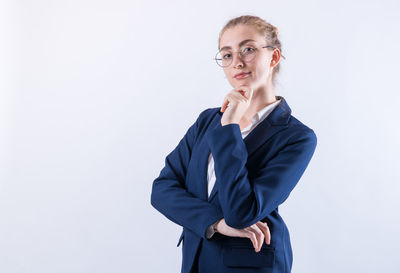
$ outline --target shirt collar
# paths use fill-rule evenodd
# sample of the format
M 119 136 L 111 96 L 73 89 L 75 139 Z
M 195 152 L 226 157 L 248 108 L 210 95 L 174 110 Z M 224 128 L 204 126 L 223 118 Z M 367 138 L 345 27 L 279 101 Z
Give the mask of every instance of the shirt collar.
M 242 131 L 246 131 L 251 129 L 255 124 L 257 124 L 266 118 L 274 109 L 281 101 L 281 99 L 278 99 L 277 101 L 273 103 L 266 106 L 259 111 L 254 115 L 252 119 L 252 123 L 247 127 L 242 130 Z
M 253 118 L 253 119 L 256 118 L 258 122 L 259 121 L 260 121 L 267 117 L 269 113 L 271 113 L 274 108 L 282 101 L 280 99 L 275 102 L 266 106 L 256 113 L 256 114 Z

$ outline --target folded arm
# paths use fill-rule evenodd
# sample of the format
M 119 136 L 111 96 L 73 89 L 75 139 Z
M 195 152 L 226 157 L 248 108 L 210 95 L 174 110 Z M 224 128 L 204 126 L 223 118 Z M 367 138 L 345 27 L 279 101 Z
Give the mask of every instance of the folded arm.
M 220 183 L 218 192 L 218 196 L 226 223 L 230 226 L 236 228 L 244 228 L 250 226 L 263 219 L 287 199 L 290 193 L 300 179 L 313 155 L 317 142 L 317 138 L 313 130 L 309 129 L 301 129 L 291 136 L 286 145 L 273 157 L 264 164 L 255 177 L 250 181 L 248 177 L 248 172 L 245 165 L 247 161 L 247 151 L 246 146 L 241 135 L 240 126 L 236 123 L 231 123 L 210 131 L 206 136 L 215 161 L 215 174 Z

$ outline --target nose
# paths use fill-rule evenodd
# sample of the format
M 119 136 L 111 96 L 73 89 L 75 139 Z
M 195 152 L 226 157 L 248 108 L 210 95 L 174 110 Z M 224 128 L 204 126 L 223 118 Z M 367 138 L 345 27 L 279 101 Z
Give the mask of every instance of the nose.
M 240 52 L 236 52 L 236 54 L 233 54 L 233 57 L 232 64 L 235 69 L 238 65 L 239 66 L 243 67 L 243 62 L 239 53 Z

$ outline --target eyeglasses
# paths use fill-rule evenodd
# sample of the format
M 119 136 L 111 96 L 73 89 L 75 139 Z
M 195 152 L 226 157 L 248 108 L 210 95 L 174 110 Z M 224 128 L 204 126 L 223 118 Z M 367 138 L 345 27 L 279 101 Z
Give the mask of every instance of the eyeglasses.
M 244 46 L 238 51 L 240 58 L 245 62 L 250 62 L 254 59 L 257 54 L 258 48 L 253 46 Z M 233 57 L 230 53 L 229 51 L 225 50 L 221 51 L 218 51 L 214 59 L 215 59 L 217 64 L 222 67 L 227 67 L 232 63 Z M 274 48 L 276 47 L 270 46 L 264 46 L 260 48 Z M 285 58 L 282 54 L 281 56 L 285 59 Z

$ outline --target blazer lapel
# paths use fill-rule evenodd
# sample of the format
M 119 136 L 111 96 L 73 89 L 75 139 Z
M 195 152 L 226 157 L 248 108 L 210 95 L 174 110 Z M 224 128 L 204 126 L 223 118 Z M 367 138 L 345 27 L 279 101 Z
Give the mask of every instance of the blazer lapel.
M 271 113 L 248 134 L 243 140 L 247 149 L 248 157 L 251 157 L 258 147 L 264 143 L 276 133 L 286 128 L 288 124 L 291 114 L 291 110 L 285 99 L 281 96 L 276 96 L 277 99 L 281 99 L 281 101 Z M 207 180 L 208 158 L 211 151 L 205 138 L 203 138 L 201 150 L 204 150 L 201 160 L 201 172 L 203 176 L 202 181 L 205 181 L 206 196 L 208 195 L 207 188 Z M 218 111 L 207 130 L 211 130 L 221 126 L 221 120 L 223 113 Z M 218 179 L 217 179 L 210 195 L 208 202 L 212 200 L 218 190 Z

